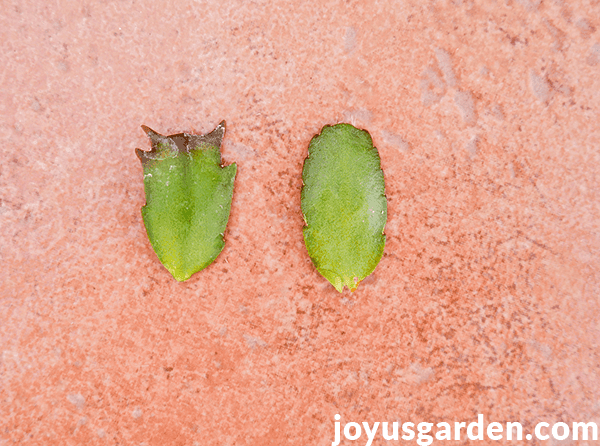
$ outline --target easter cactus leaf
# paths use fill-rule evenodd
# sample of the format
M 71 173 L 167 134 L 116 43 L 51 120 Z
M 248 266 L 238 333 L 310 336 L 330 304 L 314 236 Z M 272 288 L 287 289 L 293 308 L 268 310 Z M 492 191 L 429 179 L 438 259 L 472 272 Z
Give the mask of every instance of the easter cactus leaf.
M 306 247 L 316 269 L 341 293 L 345 285 L 353 292 L 360 282 L 374 271 L 383 254 L 385 243 L 384 227 L 387 220 L 387 204 L 384 180 L 379 154 L 368 132 L 346 123 L 323 127 L 321 133 L 312 139 L 303 167 L 301 205 L 306 225 L 303 230 Z
M 151 140 L 152 151 L 135 150 L 142 163 L 146 201 L 146 205 L 142 207 L 142 214 L 147 233 L 153 248 L 161 262 L 177 281 L 184 281 L 213 262 L 224 247 L 224 234 L 230 214 L 234 181 L 237 170 L 236 163 L 222 167 L 220 148 L 225 131 L 224 120 L 211 133 L 204 135 L 195 135 L 184 133 L 164 136 L 147 127 L 141 126 Z

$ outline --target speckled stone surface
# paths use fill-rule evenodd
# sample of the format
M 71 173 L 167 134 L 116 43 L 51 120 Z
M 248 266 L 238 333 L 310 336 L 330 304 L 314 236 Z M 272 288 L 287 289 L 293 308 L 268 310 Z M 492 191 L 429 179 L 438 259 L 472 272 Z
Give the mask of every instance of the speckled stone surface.
M 480 412 L 490 421 L 520 421 L 529 432 L 537 422 L 600 421 L 600 4 L 594 0 L 416 1 L 180 1 L 27 2 L 7 0 L 0 11 L 0 399 L 0 444 L 74 445 L 331 445 L 336 413 L 345 421 L 472 422 Z M 303 244 L 300 202 L 301 170 L 310 139 L 323 125 L 346 121 L 369 130 L 381 154 L 389 203 L 386 250 L 379 267 L 355 292 L 339 294 L 313 267 Z M 141 168 L 133 149 L 150 149 L 141 123 L 163 133 L 210 131 L 223 119 L 228 120 L 222 159 L 239 164 L 225 249 L 213 264 L 184 283 L 177 283 L 160 264 L 147 239 L 139 208 L 145 203 Z M 374 445 L 392 444 L 378 437 Z

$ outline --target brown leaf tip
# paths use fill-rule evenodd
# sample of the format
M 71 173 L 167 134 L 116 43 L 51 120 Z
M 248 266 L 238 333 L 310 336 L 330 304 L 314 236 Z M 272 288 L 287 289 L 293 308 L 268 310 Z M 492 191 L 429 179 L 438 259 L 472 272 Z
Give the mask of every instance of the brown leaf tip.
M 226 123 L 224 119 L 212 132 L 204 135 L 197 135 L 185 133 L 179 133 L 166 136 L 157 132 L 145 125 L 141 126 L 144 131 L 150 139 L 152 147 L 150 151 L 146 151 L 136 148 L 135 150 L 136 154 L 144 166 L 149 161 L 163 158 L 165 155 L 165 151 L 172 152 L 188 153 L 199 146 L 206 145 L 214 146 L 220 148 L 226 129 Z

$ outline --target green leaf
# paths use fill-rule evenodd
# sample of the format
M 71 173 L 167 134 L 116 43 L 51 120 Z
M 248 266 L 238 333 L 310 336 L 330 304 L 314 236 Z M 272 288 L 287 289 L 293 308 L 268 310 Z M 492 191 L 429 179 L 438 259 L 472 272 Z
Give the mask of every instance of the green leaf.
M 340 292 L 347 286 L 354 291 L 362 280 L 372 273 L 382 257 L 385 243 L 384 227 L 387 219 L 387 205 L 384 180 L 379 154 L 368 132 L 356 128 L 348 123 L 322 127 L 321 134 L 314 137 L 309 146 L 309 154 L 304 163 L 301 204 L 306 226 L 303 231 L 305 242 L 309 255 L 318 271 Z
M 146 205 L 142 207 L 142 215 L 149 239 L 159 259 L 176 280 L 184 281 L 213 262 L 224 247 L 224 234 L 230 213 L 234 180 L 237 168 L 235 163 L 225 167 L 221 166 L 220 146 L 225 132 L 224 120 L 213 132 L 205 135 L 196 135 L 181 133 L 168 136 L 162 135 L 145 126 L 141 126 L 152 142 L 152 150 L 147 152 L 136 148 L 136 153 L 142 162 L 146 197 Z

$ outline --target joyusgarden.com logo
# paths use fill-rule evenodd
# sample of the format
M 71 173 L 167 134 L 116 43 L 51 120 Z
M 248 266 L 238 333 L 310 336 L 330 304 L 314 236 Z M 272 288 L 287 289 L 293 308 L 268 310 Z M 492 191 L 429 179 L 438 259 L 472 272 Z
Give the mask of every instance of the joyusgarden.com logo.
M 548 440 L 552 438 L 556 440 L 598 440 L 598 425 L 593 422 L 574 422 L 570 425 L 563 422 L 554 423 L 540 422 L 536 424 L 533 433 L 524 433 L 523 426 L 518 422 L 508 422 L 504 424 L 497 422 L 486 423 L 482 414 L 478 414 L 477 421 L 471 422 L 438 422 L 434 427 L 434 423 L 422 422 L 417 424 L 410 422 L 399 423 L 375 422 L 371 425 L 367 422 L 349 422 L 344 424 L 340 422 L 341 416 L 336 413 L 334 425 L 334 440 L 332 446 L 344 445 L 344 440 L 356 441 L 361 439 L 365 442 L 365 446 L 371 446 L 375 438 L 379 436 L 388 441 L 396 441 L 400 439 L 407 441 L 415 440 L 419 446 L 428 446 L 435 441 L 468 439 L 472 440 L 483 440 L 487 438 L 495 441 L 502 440 L 531 440 L 535 438 L 541 440 Z

